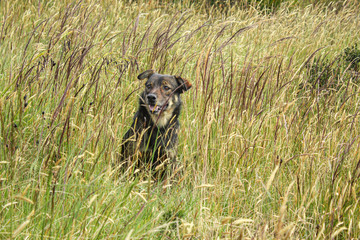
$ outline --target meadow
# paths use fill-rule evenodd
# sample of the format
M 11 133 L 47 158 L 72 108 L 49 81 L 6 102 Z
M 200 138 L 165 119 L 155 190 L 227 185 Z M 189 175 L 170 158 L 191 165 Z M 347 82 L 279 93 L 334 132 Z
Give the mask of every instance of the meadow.
M 232 1 L 89 1 L 73 1 L 13 0 L 0 3 L 0 239 L 357 239 L 360 235 L 360 147 L 360 96 L 359 89 L 360 7 L 358 1 L 274 1 L 272 6 L 246 1 L 242 4 Z M 143 172 L 137 175 L 125 174 L 119 161 L 122 137 L 130 126 L 145 82 L 137 80 L 137 74 L 152 68 L 160 73 L 181 75 L 192 83 L 192 88 L 182 95 L 183 106 L 180 118 L 181 125 L 177 158 L 182 167 L 181 175 L 166 182 L 152 181 L 149 174 Z

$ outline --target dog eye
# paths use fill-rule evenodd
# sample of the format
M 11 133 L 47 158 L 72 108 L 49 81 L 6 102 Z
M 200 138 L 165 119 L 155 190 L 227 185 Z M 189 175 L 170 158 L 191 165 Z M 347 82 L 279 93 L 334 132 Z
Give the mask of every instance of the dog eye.
M 169 87 L 165 85 L 163 86 L 164 90 L 168 91 L 166 90 L 170 90 L 170 87 Z
M 151 89 L 152 87 L 152 85 L 151 84 L 147 84 L 144 86 L 148 89 Z

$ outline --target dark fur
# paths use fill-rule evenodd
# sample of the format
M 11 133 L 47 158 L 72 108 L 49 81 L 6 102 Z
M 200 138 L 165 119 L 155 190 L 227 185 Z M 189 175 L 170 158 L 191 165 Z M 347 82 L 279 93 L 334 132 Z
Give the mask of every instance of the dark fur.
M 139 108 L 135 115 L 132 125 L 123 138 L 122 145 L 122 157 L 126 162 L 128 166 L 134 166 L 141 169 L 151 169 L 156 173 L 163 175 L 165 169 L 170 167 L 171 171 L 176 168 L 176 155 L 177 151 L 179 123 L 178 118 L 179 117 L 182 103 L 179 95 L 191 88 L 191 84 L 186 80 L 178 76 L 164 75 L 158 74 L 151 70 L 147 70 L 137 77 L 141 80 L 147 78 L 145 85 L 145 89 L 141 94 L 139 98 Z M 139 159 L 135 164 L 134 159 Z

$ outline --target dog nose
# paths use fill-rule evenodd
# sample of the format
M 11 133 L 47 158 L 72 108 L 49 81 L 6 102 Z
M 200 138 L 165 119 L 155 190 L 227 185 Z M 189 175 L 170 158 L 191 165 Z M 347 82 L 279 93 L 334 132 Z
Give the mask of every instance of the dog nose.
M 155 103 L 156 99 L 156 95 L 152 94 L 148 94 L 147 97 L 149 103 Z

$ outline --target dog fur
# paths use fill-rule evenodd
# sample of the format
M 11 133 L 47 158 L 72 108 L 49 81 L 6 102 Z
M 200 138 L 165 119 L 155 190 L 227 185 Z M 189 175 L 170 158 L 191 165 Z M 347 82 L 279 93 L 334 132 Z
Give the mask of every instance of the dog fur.
M 159 169 L 166 169 L 168 165 L 172 171 L 176 166 L 176 158 L 178 141 L 179 117 L 182 104 L 180 95 L 191 88 L 191 84 L 185 79 L 179 76 L 168 75 L 164 75 L 156 73 L 152 70 L 147 70 L 138 76 L 139 80 L 147 79 L 145 85 L 145 89 L 141 94 L 139 98 L 139 107 L 134 117 L 131 127 L 126 133 L 123 138 L 122 145 L 122 157 L 128 166 L 134 166 L 141 169 L 151 169 L 155 173 L 159 172 L 163 175 L 164 171 L 159 171 Z M 139 160 L 134 163 L 134 159 Z

